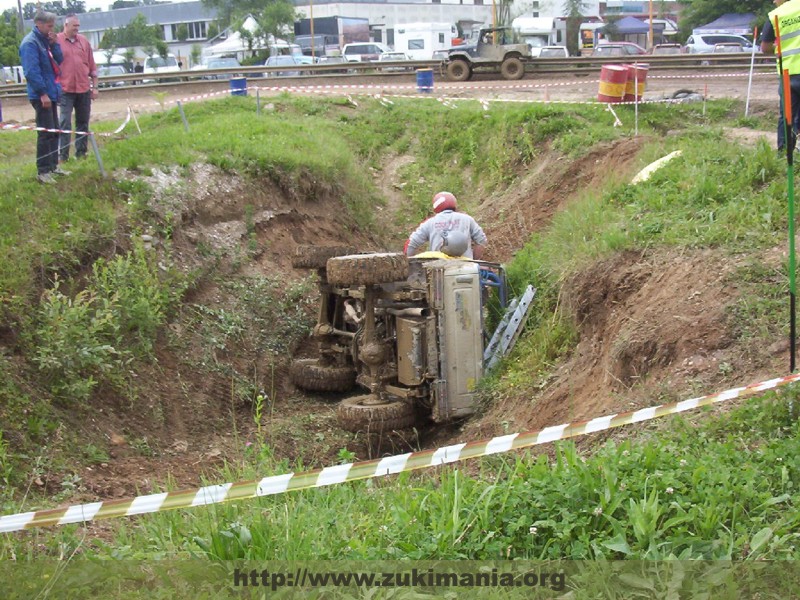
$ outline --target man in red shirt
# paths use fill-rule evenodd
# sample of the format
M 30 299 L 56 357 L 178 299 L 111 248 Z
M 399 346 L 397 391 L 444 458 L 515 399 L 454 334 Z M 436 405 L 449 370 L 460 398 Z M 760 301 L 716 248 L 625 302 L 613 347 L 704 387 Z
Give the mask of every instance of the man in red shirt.
M 63 92 L 60 101 L 60 130 L 72 130 L 72 114 L 74 108 L 75 116 L 75 131 L 88 132 L 91 109 L 91 101 L 97 98 L 98 92 L 97 86 L 98 80 L 97 70 L 91 46 L 86 37 L 79 34 L 80 21 L 77 15 L 71 13 L 66 16 L 63 31 L 57 35 L 63 55 L 60 80 Z M 71 133 L 61 133 L 60 138 L 60 157 L 61 162 L 68 161 L 71 141 Z M 77 158 L 85 157 L 87 152 L 87 135 L 76 135 L 75 144 L 75 154 Z

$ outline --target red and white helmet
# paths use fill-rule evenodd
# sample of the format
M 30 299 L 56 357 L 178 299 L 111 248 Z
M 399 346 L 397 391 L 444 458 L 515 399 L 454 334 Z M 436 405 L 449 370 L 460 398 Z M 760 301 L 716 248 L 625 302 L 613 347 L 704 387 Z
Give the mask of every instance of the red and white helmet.
M 445 210 L 456 210 L 457 206 L 456 197 L 451 193 L 446 191 L 442 191 L 434 194 L 432 201 L 432 206 L 435 213 L 439 213 Z

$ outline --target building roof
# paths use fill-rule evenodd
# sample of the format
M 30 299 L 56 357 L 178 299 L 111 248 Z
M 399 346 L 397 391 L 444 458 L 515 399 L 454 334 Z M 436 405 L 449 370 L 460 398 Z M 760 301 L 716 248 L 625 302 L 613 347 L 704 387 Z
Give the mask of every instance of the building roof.
M 200 1 L 158 4 L 111 10 L 107 11 L 82 13 L 79 15 L 82 32 L 93 31 L 104 31 L 108 29 L 118 29 L 126 26 L 139 14 L 143 14 L 149 24 L 166 25 L 176 23 L 185 23 L 197 21 L 206 21 L 216 19 L 217 15 L 216 9 L 204 7 Z M 25 20 L 25 28 L 33 28 L 33 20 Z

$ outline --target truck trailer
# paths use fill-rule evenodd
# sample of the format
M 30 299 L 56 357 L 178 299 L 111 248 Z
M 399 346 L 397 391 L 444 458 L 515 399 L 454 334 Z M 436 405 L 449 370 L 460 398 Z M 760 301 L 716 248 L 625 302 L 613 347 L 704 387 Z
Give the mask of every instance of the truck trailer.
M 458 32 L 454 24 L 429 22 L 399 24 L 395 25 L 394 46 L 396 51 L 405 53 L 413 60 L 431 60 L 435 51 L 450 49 L 453 45 L 453 39 L 458 37 Z
M 370 35 L 369 20 L 365 18 L 332 16 L 313 19 L 313 39 L 312 36 L 312 19 L 304 18 L 294 23 L 295 40 L 303 49 L 303 54 L 312 55 L 312 49 L 315 56 L 322 56 L 335 54 L 337 49 L 341 50 L 345 44 L 357 42 L 370 42 Z

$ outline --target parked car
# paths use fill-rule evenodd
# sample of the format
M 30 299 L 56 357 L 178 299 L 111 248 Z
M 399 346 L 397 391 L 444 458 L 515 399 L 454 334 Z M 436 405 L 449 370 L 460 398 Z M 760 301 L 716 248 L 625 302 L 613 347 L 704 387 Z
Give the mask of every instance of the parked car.
M 713 53 L 740 53 L 745 51 L 744 47 L 740 43 L 732 42 L 725 42 L 723 43 L 719 43 L 714 45 Z
M 209 59 L 205 62 L 192 68 L 192 72 L 208 70 L 223 69 L 233 70 L 242 66 L 237 59 L 233 57 L 215 57 Z M 227 73 L 220 73 L 208 75 L 204 75 L 202 79 L 208 79 L 215 80 L 220 79 L 225 80 L 240 76 L 232 71 Z
M 634 56 L 646 54 L 646 50 L 637 44 L 629 42 L 612 42 L 601 44 L 595 47 L 592 56 L 598 57 Z
M 668 55 L 679 54 L 684 51 L 683 47 L 679 44 L 675 43 L 666 43 L 664 44 L 659 44 L 654 46 L 652 50 L 652 55 Z
M 539 58 L 567 58 L 569 55 L 567 48 L 563 46 L 545 46 L 540 48 L 539 54 Z
M 382 53 L 393 51 L 387 45 L 377 42 L 358 42 L 354 43 L 345 44 L 342 50 L 342 55 L 350 62 L 360 62 L 377 61 Z
M 378 60 L 380 62 L 399 62 L 412 60 L 406 53 L 393 51 L 394 52 L 385 52 L 381 54 Z M 410 67 L 402 66 L 387 66 L 381 68 L 381 71 L 387 72 L 392 71 L 406 71 L 410 69 Z
M 127 72 L 123 65 L 115 64 L 109 65 L 98 65 L 97 70 L 99 79 L 98 88 L 119 87 L 129 85 L 133 82 L 127 81 L 104 81 L 104 78 L 114 76 L 126 75 Z
M 332 55 L 334 56 L 323 56 L 319 58 L 318 64 L 322 65 L 331 64 L 345 64 L 349 61 L 342 56 Z M 323 73 L 341 74 L 345 74 L 350 71 L 346 68 L 341 69 L 333 69 L 321 71 Z
M 703 53 L 713 53 L 716 45 L 722 43 L 737 43 L 741 45 L 745 51 L 752 51 L 753 44 L 743 36 L 730 34 L 694 34 L 687 39 L 685 47 L 685 51 L 690 54 Z
M 269 72 L 265 73 L 265 77 L 273 77 L 277 76 L 290 77 L 300 76 L 301 72 L 296 67 L 301 64 L 297 59 L 297 57 L 289 55 L 277 55 L 269 57 L 265 63 L 265 67 L 282 67 L 286 68 L 279 71 Z

